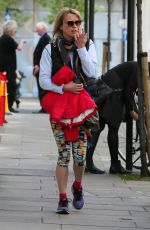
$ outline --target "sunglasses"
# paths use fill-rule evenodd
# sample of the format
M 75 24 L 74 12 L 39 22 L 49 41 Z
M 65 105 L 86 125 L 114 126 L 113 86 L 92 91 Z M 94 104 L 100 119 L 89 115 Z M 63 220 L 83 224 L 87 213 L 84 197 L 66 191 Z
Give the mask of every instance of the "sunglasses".
M 81 20 L 77 20 L 75 21 L 68 21 L 64 22 L 70 27 L 73 27 L 74 25 L 79 26 L 81 25 Z

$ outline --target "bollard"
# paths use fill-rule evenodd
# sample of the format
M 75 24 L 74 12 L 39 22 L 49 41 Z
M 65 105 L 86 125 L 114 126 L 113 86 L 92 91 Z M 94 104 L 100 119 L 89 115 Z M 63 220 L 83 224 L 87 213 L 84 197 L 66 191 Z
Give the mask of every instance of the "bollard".
M 4 78 L 2 73 L 0 73 L 0 126 L 2 126 L 5 120 L 5 95 L 4 97 L 5 91 L 5 83 Z
M 5 116 L 6 108 L 8 105 L 8 104 L 6 105 L 7 89 L 7 79 L 6 74 L 7 73 L 3 72 L 4 73 L 0 72 L 0 126 L 2 126 L 4 124 L 5 120 Z
M 7 79 L 6 72 L 3 72 L 4 85 L 4 89 L 5 103 L 5 113 L 9 113 L 10 112 L 8 106 L 8 98 L 7 85 L 8 80 Z
M 7 86 L 7 81 L 5 84 L 5 113 L 9 113 L 10 111 L 9 110 L 8 103 L 8 99 Z

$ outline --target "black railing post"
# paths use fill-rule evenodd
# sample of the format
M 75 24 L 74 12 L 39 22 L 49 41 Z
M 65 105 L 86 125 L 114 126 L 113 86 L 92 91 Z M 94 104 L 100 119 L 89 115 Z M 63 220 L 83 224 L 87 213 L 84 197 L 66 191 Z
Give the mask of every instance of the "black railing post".
M 85 0 L 84 3 L 84 29 L 87 34 L 89 31 L 88 23 L 89 13 L 89 0 Z
M 128 33 L 127 44 L 127 59 L 128 61 L 132 61 L 134 58 L 134 11 L 135 6 L 134 2 L 135 2 L 134 0 L 130 1 L 132 0 L 128 0 L 128 26 L 127 24 L 128 28 L 128 32 L 127 35 Z
M 128 0 L 128 21 L 127 32 L 128 35 L 127 40 L 127 61 L 132 61 L 134 58 L 134 13 L 135 1 L 133 0 Z M 133 130 L 133 122 L 131 117 L 129 115 L 128 117 L 126 127 L 126 169 L 131 170 L 132 170 L 132 148 Z
M 89 9 L 89 38 L 94 41 L 94 7 L 95 1 L 94 0 L 90 0 Z

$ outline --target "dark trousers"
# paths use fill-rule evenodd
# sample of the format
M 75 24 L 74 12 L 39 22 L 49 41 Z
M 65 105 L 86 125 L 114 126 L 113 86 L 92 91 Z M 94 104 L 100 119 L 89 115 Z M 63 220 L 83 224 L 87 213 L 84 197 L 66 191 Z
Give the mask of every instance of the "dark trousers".
M 40 87 L 39 80 L 39 74 L 38 74 L 34 77 L 36 77 L 37 86 L 38 92 L 38 96 L 39 100 L 40 100 L 42 88 Z
M 39 100 L 42 110 L 45 110 L 42 108 L 41 99 L 43 94 L 43 90 L 40 86 L 39 81 L 39 73 L 35 76 L 36 78 L 38 91 L 38 96 Z
M 108 127 L 108 131 L 107 140 L 110 153 L 111 161 L 111 165 L 116 165 L 118 162 L 118 144 L 119 146 L 118 135 L 119 127 L 117 128 L 112 126 L 108 124 L 107 123 Z M 104 128 L 106 123 L 101 117 L 100 119 L 100 129 L 98 131 L 94 132 L 92 132 L 92 146 L 87 149 L 86 160 L 86 166 L 88 167 L 92 167 L 93 165 L 93 155 L 99 138 L 100 134 Z

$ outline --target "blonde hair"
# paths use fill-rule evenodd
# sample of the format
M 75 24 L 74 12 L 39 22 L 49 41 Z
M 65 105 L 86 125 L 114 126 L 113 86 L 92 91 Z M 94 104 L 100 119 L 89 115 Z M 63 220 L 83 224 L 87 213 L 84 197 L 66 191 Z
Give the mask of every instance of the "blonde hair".
M 62 26 L 65 15 L 69 14 L 69 13 L 74 14 L 79 18 L 77 19 L 81 20 L 81 17 L 80 12 L 74 9 L 70 8 L 64 8 L 60 10 L 57 15 L 54 23 L 53 30 L 53 36 L 62 36 L 63 34 L 61 29 L 59 28 Z
M 9 21 L 5 21 L 3 24 L 3 31 L 6 35 L 7 34 L 10 32 L 15 32 L 17 28 L 17 24 L 15 20 L 7 20 Z
M 46 32 L 48 29 L 48 25 L 44 22 L 40 21 L 42 22 L 38 22 L 36 25 L 36 28 L 41 28 L 45 30 Z

